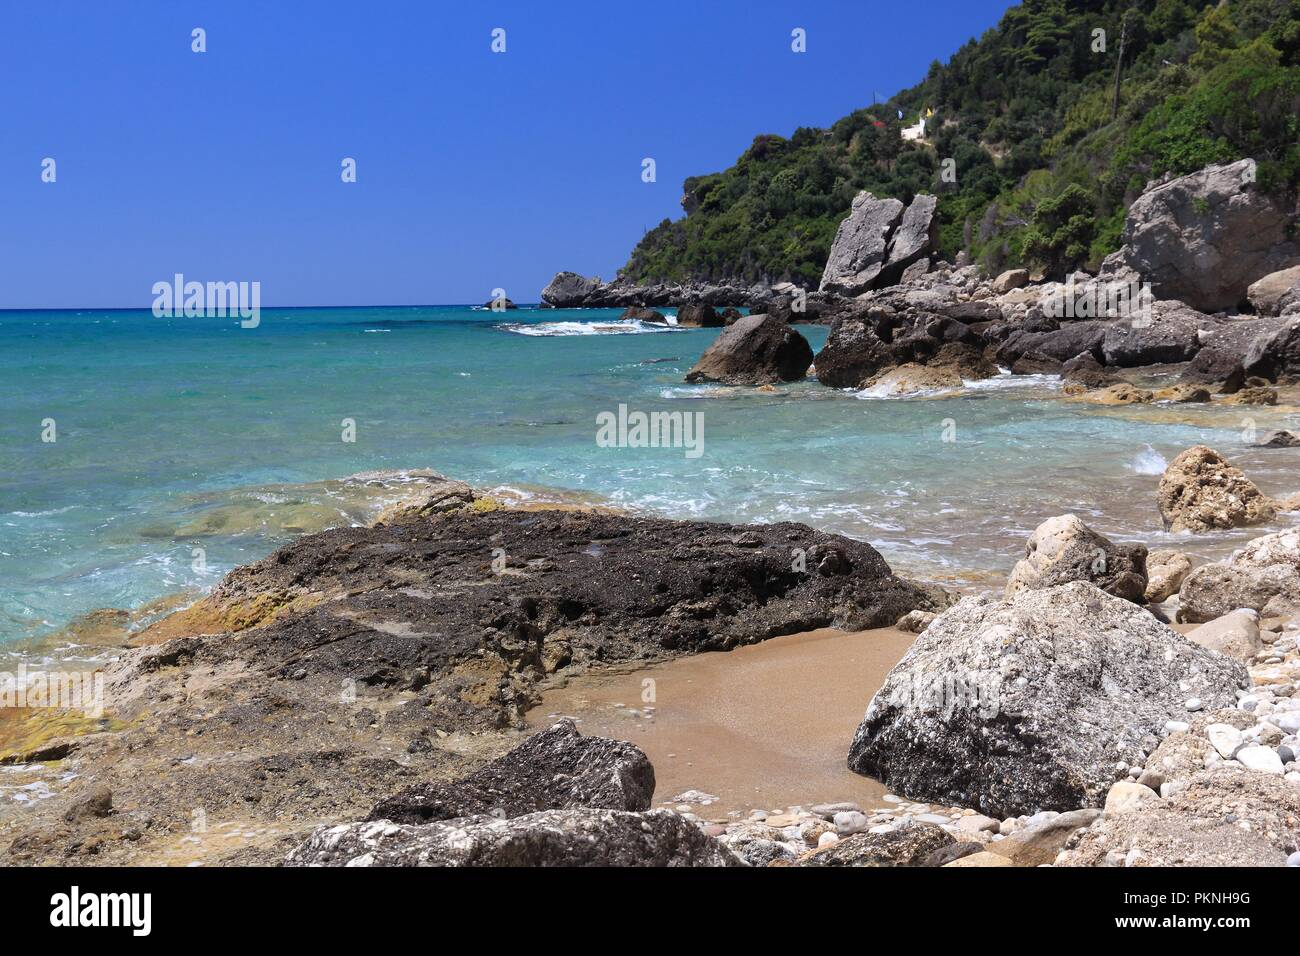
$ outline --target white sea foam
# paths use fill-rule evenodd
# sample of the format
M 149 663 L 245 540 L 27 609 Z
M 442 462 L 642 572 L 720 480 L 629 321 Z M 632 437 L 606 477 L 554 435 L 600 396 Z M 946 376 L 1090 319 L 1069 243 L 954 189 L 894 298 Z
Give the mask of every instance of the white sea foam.
M 1138 475 L 1163 475 L 1167 467 L 1167 460 L 1148 443 L 1134 458 L 1128 467 Z
M 602 322 L 584 322 L 570 321 L 535 323 L 519 323 L 501 324 L 496 327 L 501 330 L 527 336 L 554 337 L 601 335 L 621 335 L 670 332 L 678 330 L 675 324 L 669 325 L 642 322 L 638 320 L 614 320 Z
M 1061 386 L 1059 376 L 1050 374 L 1017 375 L 1004 368 L 1000 368 L 998 375 L 990 378 L 963 382 L 964 387 L 969 390 L 991 390 L 1025 388 L 1048 388 L 1057 389 Z

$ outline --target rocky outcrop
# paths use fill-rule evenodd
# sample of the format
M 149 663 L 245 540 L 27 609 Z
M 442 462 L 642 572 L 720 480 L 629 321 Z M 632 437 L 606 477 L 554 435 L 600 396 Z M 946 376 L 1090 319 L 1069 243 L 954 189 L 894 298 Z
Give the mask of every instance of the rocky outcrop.
M 813 353 L 806 339 L 786 323 L 775 317 L 759 314 L 741 318 L 723 330 L 686 375 L 686 382 L 715 382 L 730 385 L 760 385 L 794 381 L 804 378 L 813 360 Z
M 1275 316 L 1281 314 L 1283 301 L 1300 294 L 1300 264 L 1289 268 L 1268 274 L 1250 285 L 1247 294 L 1250 304 L 1257 314 Z
M 821 384 L 835 388 L 860 388 L 880 372 L 898 363 L 892 352 L 873 330 L 873 322 L 864 315 L 856 314 L 837 319 L 831 327 L 824 346 L 815 359 L 816 377 Z
M 1144 603 L 1148 580 L 1146 567 L 1147 549 L 1142 545 L 1118 545 L 1088 527 L 1076 515 L 1061 515 L 1047 520 L 1038 526 L 1027 542 L 1025 557 L 1015 565 L 1005 589 L 1005 597 L 1010 600 L 1020 591 L 1045 588 L 1076 581 L 1087 581 L 1113 595 L 1139 604 Z
M 1044 809 L 1062 811 L 1101 806 L 1120 762 L 1137 763 L 1171 719 L 1187 714 L 1186 701 L 1194 696 L 1210 707 L 1234 705 L 1237 690 L 1250 686 L 1250 677 L 1243 665 L 1195 645 L 1138 607 L 1081 581 L 1052 588 L 1023 591 L 1008 601 L 969 597 L 943 613 L 921 634 L 872 699 L 850 749 L 849 766 L 910 797 L 967 806 L 996 818 Z
M 1264 618 L 1300 613 L 1300 529 L 1289 529 L 1255 539 L 1231 555 L 1226 561 L 1214 562 L 1195 568 L 1186 576 L 1179 590 L 1179 615 L 1181 620 L 1192 622 L 1212 621 L 1239 608 L 1251 609 Z
M 1121 250 L 1108 258 L 1102 274 L 1114 274 L 1126 268 L 1150 283 L 1159 299 L 1177 299 L 1200 311 L 1211 312 L 1234 308 L 1246 300 L 1248 287 L 1262 276 L 1300 262 L 1300 252 L 1286 237 L 1291 217 L 1285 205 L 1262 192 L 1255 183 L 1256 165 L 1252 158 L 1225 165 L 1211 165 L 1198 172 L 1172 180 L 1143 194 L 1129 207 Z
M 900 281 L 910 268 L 928 256 L 936 244 L 938 229 L 936 213 L 938 201 L 934 195 L 917 194 L 912 200 L 889 240 L 886 262 L 876 285 L 891 285 Z
M 377 803 L 366 819 L 415 824 L 479 815 L 507 818 L 545 810 L 563 810 L 583 807 L 630 811 L 649 810 L 656 782 L 653 768 L 643 751 L 628 742 L 580 735 L 571 719 L 565 718 L 467 776 L 448 783 L 427 783 L 408 788 Z
M 1214 320 L 1178 301 L 1160 301 L 1151 305 L 1149 318 L 1118 319 L 1108 324 L 1101 345 L 1106 366 L 1125 367 L 1179 363 L 1192 360 L 1201 348 L 1201 331 L 1213 328 Z
M 1246 526 L 1271 520 L 1277 515 L 1274 503 L 1238 469 L 1217 452 L 1203 444 L 1183 451 L 1168 465 L 1159 485 L 1158 502 L 1166 530 L 1200 532 Z
M 763 307 L 776 295 L 767 284 L 743 285 L 725 281 L 719 282 L 697 281 L 682 283 L 640 283 L 622 276 L 606 284 L 598 278 L 586 278 L 573 272 L 560 272 L 541 293 L 541 307 L 546 308 L 625 308 L 630 306 L 659 308 L 703 304 L 719 307 Z M 808 298 L 815 303 L 816 292 Z
M 587 301 L 601 286 L 601 280 L 597 277 L 588 278 L 573 272 L 563 271 L 556 274 L 541 292 L 541 302 L 543 306 L 558 308 L 569 308 L 582 307 Z
M 622 321 L 637 321 L 650 324 L 665 325 L 669 324 L 665 316 L 657 310 L 636 306 L 628 306 L 618 318 Z
M 716 840 L 674 812 L 663 810 L 635 813 L 598 809 L 549 810 L 505 820 L 479 817 L 415 826 L 381 820 L 322 828 L 289 854 L 285 865 L 292 866 L 619 867 L 744 866 L 743 862 Z
M 884 269 L 889 251 L 889 237 L 904 215 L 904 204 L 895 199 L 880 199 L 863 190 L 854 197 L 849 214 L 838 226 L 818 290 L 846 295 L 856 295 L 871 288 Z

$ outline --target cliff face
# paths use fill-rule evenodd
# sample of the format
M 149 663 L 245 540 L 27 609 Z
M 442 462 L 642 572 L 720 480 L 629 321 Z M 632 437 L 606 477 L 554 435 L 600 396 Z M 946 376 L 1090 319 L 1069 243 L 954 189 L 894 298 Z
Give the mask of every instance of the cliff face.
M 838 227 L 859 190 L 909 203 L 918 192 L 939 195 L 938 252 L 950 260 L 964 249 L 991 274 L 1021 263 L 1063 275 L 1076 267 L 1095 267 L 1119 246 L 1125 209 L 1151 179 L 1251 156 L 1260 161 L 1263 186 L 1276 191 L 1290 191 L 1300 179 L 1300 153 L 1292 127 L 1300 101 L 1300 2 L 1296 0 L 1232 0 L 1211 8 L 1192 0 L 1131 3 L 1127 0 L 1027 0 L 1009 9 L 997 26 L 964 46 L 945 64 L 933 63 L 922 82 L 874 108 L 858 110 L 826 129 L 799 128 L 790 137 L 760 134 L 730 169 L 685 180 L 682 201 L 685 217 L 659 223 L 634 248 L 621 275 L 641 283 L 702 281 L 743 285 L 790 280 L 812 289 L 821 277 Z M 902 135 L 920 119 L 926 119 L 924 138 Z

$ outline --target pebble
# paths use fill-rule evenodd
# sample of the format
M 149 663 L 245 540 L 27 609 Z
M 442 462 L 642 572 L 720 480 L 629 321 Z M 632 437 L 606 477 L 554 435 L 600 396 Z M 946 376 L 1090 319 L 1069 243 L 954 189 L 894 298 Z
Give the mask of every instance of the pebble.
M 1204 706 L 1203 701 L 1199 698 L 1193 697 L 1185 701 L 1185 708 L 1190 712 L 1200 711 Z
M 998 832 L 1001 825 L 999 821 L 987 816 L 976 813 L 963 816 L 957 823 L 957 828 L 966 831 L 978 832 L 985 831 Z
M 1182 721 L 1170 720 L 1163 726 L 1168 733 L 1185 732 L 1190 730 L 1190 724 Z
M 817 842 L 818 847 L 823 847 L 831 845 L 839 841 L 839 836 L 834 832 L 828 831 L 821 834 Z
M 828 819 L 832 818 L 836 813 L 843 812 L 861 812 L 861 808 L 858 804 L 850 802 L 840 802 L 814 805 L 811 809 L 812 814 Z
M 857 811 L 845 811 L 834 814 L 832 820 L 839 835 L 844 836 L 867 830 L 870 825 L 869 820 L 865 814 Z
M 1287 859 L 1286 864 L 1289 867 L 1300 867 L 1300 851 L 1297 851 L 1290 854 Z

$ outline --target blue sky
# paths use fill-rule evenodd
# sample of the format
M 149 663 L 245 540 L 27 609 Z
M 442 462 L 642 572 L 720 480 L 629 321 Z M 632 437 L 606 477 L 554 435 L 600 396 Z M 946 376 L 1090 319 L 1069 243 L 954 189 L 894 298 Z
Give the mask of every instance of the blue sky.
M 153 283 L 181 271 L 188 279 L 261 281 L 263 306 L 484 302 L 498 286 L 519 302 L 532 302 L 555 270 L 568 269 L 611 278 L 645 229 L 679 215 L 682 179 L 729 166 L 757 134 L 824 124 L 920 80 L 929 66 L 997 22 L 1008 0 L 917 0 L 913 2 L 518 2 L 312 2 L 145 0 L 48 1 L 0 7 L 0 308 L 149 307 Z M 340 161 L 356 158 L 358 183 L 341 183 Z M 793 28 L 807 30 L 807 53 L 790 52 Z M 43 158 L 57 160 L 57 183 L 41 183 Z M 642 158 L 656 159 L 657 183 L 641 182 Z M 491 30 L 506 29 L 506 53 L 491 53 Z M 207 53 L 191 52 L 192 28 L 207 32 Z

